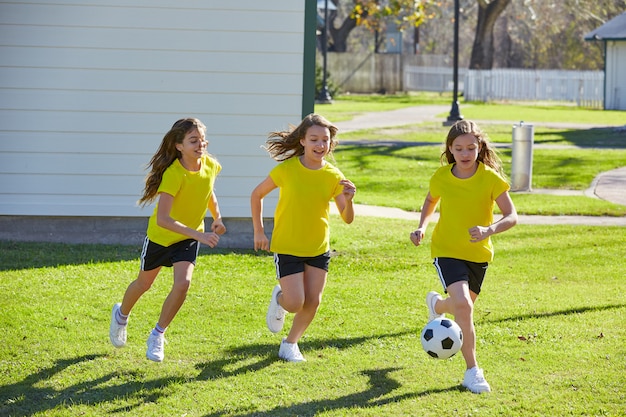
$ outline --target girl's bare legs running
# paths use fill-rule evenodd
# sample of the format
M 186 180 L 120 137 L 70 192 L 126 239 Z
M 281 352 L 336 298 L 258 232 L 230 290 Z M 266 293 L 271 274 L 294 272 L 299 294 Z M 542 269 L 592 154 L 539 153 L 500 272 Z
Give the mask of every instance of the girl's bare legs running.
M 461 329 L 463 333 L 463 344 L 461 350 L 463 356 L 465 360 L 467 369 L 470 369 L 477 365 L 476 354 L 476 339 L 473 318 L 473 309 L 474 303 L 478 295 L 470 290 L 466 281 L 461 281 L 453 284 L 447 287 L 448 297 L 437 302 L 435 308 L 438 314 L 446 313 L 454 315 L 454 319 Z
M 280 282 L 282 294 L 279 297 L 279 302 L 282 307 L 289 312 L 296 313 L 294 317 L 292 326 L 286 339 L 287 343 L 297 343 L 304 333 L 314 318 L 316 314 L 322 299 L 322 295 L 326 282 L 327 274 L 326 270 L 306 265 L 303 273 L 294 274 L 281 278 Z
M 191 282 L 192 276 L 195 266 L 193 263 L 185 261 L 173 263 L 174 275 L 174 282 L 170 292 L 164 301 L 158 323 L 161 328 L 167 328 L 178 312 L 185 301 Z
M 174 273 L 174 282 L 171 290 L 163 304 L 158 323 L 160 327 L 164 328 L 168 327 L 182 305 L 186 297 L 190 285 L 191 279 L 194 269 L 194 264 L 189 262 L 178 262 L 173 265 Z M 129 285 L 124 295 L 120 311 L 123 315 L 128 315 L 141 296 L 150 289 L 161 268 L 160 267 L 149 271 L 140 271 L 136 280 Z
M 161 269 L 161 267 L 146 271 L 140 271 L 137 278 L 129 284 L 123 298 L 122 304 L 120 308 L 120 312 L 125 315 L 131 314 L 130 313 L 136 303 L 142 295 L 150 289 L 154 281 Z

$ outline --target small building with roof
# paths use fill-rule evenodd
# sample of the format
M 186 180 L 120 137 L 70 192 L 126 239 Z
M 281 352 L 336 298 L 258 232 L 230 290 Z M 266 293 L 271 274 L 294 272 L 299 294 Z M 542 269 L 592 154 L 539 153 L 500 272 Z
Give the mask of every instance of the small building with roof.
M 598 41 L 602 42 L 604 46 L 605 65 L 604 110 L 626 110 L 626 12 L 624 12 L 584 36 L 584 41 Z

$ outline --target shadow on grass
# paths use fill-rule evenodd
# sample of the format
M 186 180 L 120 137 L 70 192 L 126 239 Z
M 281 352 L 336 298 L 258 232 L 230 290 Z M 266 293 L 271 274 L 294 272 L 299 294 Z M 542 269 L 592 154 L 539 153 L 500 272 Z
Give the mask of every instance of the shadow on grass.
M 369 378 L 367 390 L 332 399 L 325 399 L 312 401 L 286 406 L 280 406 L 264 412 L 257 411 L 239 414 L 234 414 L 239 417 L 266 416 L 314 416 L 321 412 L 344 409 L 346 411 L 358 409 L 369 409 L 403 401 L 408 399 L 428 396 L 434 394 L 461 390 L 460 385 L 444 389 L 434 389 L 382 398 L 380 397 L 386 396 L 402 386 L 388 374 L 401 368 L 386 368 L 382 369 L 365 370 L 358 372 Z M 204 415 L 208 417 L 225 416 L 226 412 L 217 412 Z
M 168 386 L 225 378 L 260 370 L 278 361 L 275 344 L 254 344 L 234 348 L 226 351 L 224 356 L 233 356 L 227 359 L 199 364 L 195 367 L 201 371 L 195 378 L 169 376 L 145 381 L 140 374 L 133 375 L 137 371 L 114 371 L 93 379 L 85 380 L 62 389 L 51 387 L 50 380 L 63 380 L 63 373 L 73 373 L 71 367 L 87 367 L 89 362 L 107 359 L 107 354 L 86 355 L 68 359 L 59 359 L 53 365 L 12 384 L 0 386 L 0 415 L 31 416 L 57 409 L 65 409 L 72 406 L 86 405 L 107 413 L 121 413 L 128 412 L 147 403 L 154 403 L 168 395 Z M 370 408 L 436 393 L 460 390 L 460 385 L 444 389 L 428 390 L 383 398 L 402 386 L 388 375 L 400 368 L 380 369 L 364 369 L 358 373 L 369 377 L 369 387 L 365 390 L 334 399 L 323 399 L 275 408 L 266 412 L 245 413 L 241 416 L 314 415 L 322 410 L 362 408 Z M 307 350 L 329 348 L 347 349 L 374 339 L 397 337 L 414 332 L 407 331 L 393 334 L 329 339 L 302 343 L 302 347 Z M 112 410 L 104 411 L 104 404 L 128 404 Z M 225 414 L 225 411 L 208 415 L 213 416 Z M 259 358 L 252 366 L 249 361 Z
M 173 384 L 184 383 L 184 378 L 166 377 L 149 381 L 137 380 L 122 383 L 113 387 L 103 385 L 120 377 L 119 372 L 110 373 L 99 378 L 81 382 L 60 390 L 48 386 L 47 382 L 73 366 L 81 366 L 88 362 L 101 359 L 107 355 L 95 354 L 68 359 L 60 359 L 53 365 L 27 377 L 23 380 L 11 385 L 0 386 L 0 415 L 7 416 L 31 416 L 49 411 L 59 407 L 64 408 L 73 405 L 84 404 L 95 405 L 118 401 L 122 398 L 129 397 L 129 402 L 135 403 L 115 410 L 114 412 L 130 411 L 144 403 L 154 402 L 166 395 L 163 389 Z
M 566 141 L 574 146 L 585 148 L 603 148 L 626 149 L 626 133 L 619 131 L 614 128 L 593 128 L 589 129 L 568 129 L 559 131 L 543 132 L 534 132 L 534 144 L 561 144 Z
M 64 265 L 81 265 L 95 263 L 103 263 L 127 261 L 137 261 L 137 268 L 139 268 L 139 259 L 142 247 L 135 245 L 76 244 L 51 243 L 43 242 L 20 242 L 0 241 L 0 271 L 53 267 Z M 220 249 L 210 249 L 201 245 L 200 256 L 230 253 L 254 253 L 250 250 Z
M 281 361 L 277 356 L 278 345 L 273 344 L 254 344 L 236 347 L 225 351 L 226 358 L 222 360 L 207 362 L 196 365 L 196 368 L 201 371 L 197 378 L 199 380 L 210 380 L 234 376 L 263 369 L 273 363 Z M 399 337 L 415 333 L 410 331 L 383 335 L 368 336 L 349 338 L 339 338 L 311 341 L 299 342 L 299 347 L 304 351 L 312 351 L 321 350 L 325 348 L 334 348 L 340 350 L 349 349 L 373 339 L 382 339 Z M 250 363 L 251 358 L 260 358 L 256 363 Z
M 502 323 L 506 322 L 528 320 L 526 319 L 545 318 L 550 318 L 558 316 L 562 316 L 587 313 L 590 312 L 600 312 L 610 310 L 614 310 L 626 308 L 626 304 L 611 304 L 613 305 L 594 306 L 580 307 L 563 310 L 539 313 L 529 313 L 510 317 L 506 317 L 498 319 L 489 319 L 487 315 L 476 322 Z
M 574 129 L 564 129 L 560 130 L 556 129 L 548 131 L 534 131 L 533 144 L 538 145 L 572 146 L 586 148 L 626 149 L 626 132 L 620 131 L 613 127 L 606 128 Z M 442 143 L 432 142 L 397 140 L 391 138 L 388 140 L 351 140 L 341 141 L 341 147 L 337 151 L 360 149 L 366 149 L 373 153 L 381 155 L 392 155 L 394 150 L 410 147 L 442 146 Z M 510 147 L 510 140 L 505 140 L 502 142 L 493 142 L 496 147 Z M 391 151 L 384 151 L 384 148 L 389 148 Z M 442 142 L 446 137 L 442 136 Z

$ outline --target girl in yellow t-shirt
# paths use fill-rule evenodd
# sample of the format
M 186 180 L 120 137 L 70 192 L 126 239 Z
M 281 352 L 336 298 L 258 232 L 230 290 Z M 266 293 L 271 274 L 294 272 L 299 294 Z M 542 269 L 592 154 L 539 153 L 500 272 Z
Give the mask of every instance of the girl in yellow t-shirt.
M 267 143 L 267 150 L 274 159 L 281 162 L 270 171 L 269 176 L 254 189 L 251 195 L 251 208 L 254 231 L 254 250 L 269 250 L 273 252 L 279 284 L 274 287 L 265 321 L 270 331 L 277 333 L 283 328 L 285 312 L 295 313 L 291 329 L 280 345 L 278 356 L 287 361 L 300 362 L 305 360 L 296 344 L 312 321 L 319 307 L 326 282 L 330 258 L 329 231 L 329 202 L 334 199 L 343 220 L 349 224 L 354 220 L 353 199 L 356 189 L 353 183 L 345 178 L 341 172 L 325 159 L 335 149 L 337 128 L 321 116 L 312 114 L 305 117 L 299 125 L 291 130 L 270 133 Z M 278 202 L 275 213 L 271 245 L 264 231 L 263 220 L 263 197 L 276 188 L 280 189 Z
M 159 319 L 148 338 L 146 355 L 148 359 L 159 362 L 164 359 L 164 333 L 184 302 L 192 278 L 200 242 L 214 248 L 218 244 L 219 238 L 226 230 L 223 224 L 217 199 L 213 187 L 221 166 L 218 161 L 206 153 L 207 143 L 205 137 L 206 127 L 199 119 L 187 118 L 177 121 L 165 135 L 158 150 L 149 163 L 151 169 L 146 179 L 144 193 L 138 204 L 144 205 L 158 199 L 156 206 L 149 220 L 146 237 L 141 255 L 141 263 L 139 275 L 128 287 L 121 303 L 115 304 L 112 311 L 110 327 L 110 340 L 115 347 L 122 347 L 126 344 L 128 316 L 137 301 L 149 289 L 163 266 L 173 267 L 174 281 L 172 288 L 163 304 Z M 205 232 L 204 220 L 208 208 L 213 218 L 210 232 Z
M 418 229 L 410 234 L 411 241 L 417 246 L 423 241 L 427 227 L 438 203 L 440 203 L 440 217 L 432 235 L 431 252 L 435 266 L 445 291 L 450 296 L 444 299 L 437 292 L 430 292 L 426 298 L 430 320 L 451 313 L 463 332 L 463 343 L 461 351 L 466 363 L 466 370 L 462 385 L 475 393 L 490 392 L 490 387 L 484 377 L 483 370 L 478 367 L 476 356 L 475 330 L 473 320 L 473 307 L 481 288 L 488 264 L 493 258 L 493 249 L 490 236 L 508 230 L 517 223 L 517 213 L 508 192 L 509 186 L 503 178 L 500 161 L 496 153 L 490 146 L 487 137 L 474 122 L 464 120 L 454 123 L 449 132 L 441 159 L 446 163 L 435 172 L 430 181 L 430 187 L 422 208 Z M 502 212 L 502 218 L 494 222 L 493 215 L 494 201 Z

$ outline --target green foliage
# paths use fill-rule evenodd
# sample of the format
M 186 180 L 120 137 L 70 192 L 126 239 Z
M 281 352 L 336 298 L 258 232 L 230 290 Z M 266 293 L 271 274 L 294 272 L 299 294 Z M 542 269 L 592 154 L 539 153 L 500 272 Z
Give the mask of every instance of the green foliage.
M 323 68 L 319 65 L 316 64 L 315 73 L 315 96 L 318 97 L 324 86 L 323 79 Z M 334 82 L 331 77 L 331 73 L 328 71 L 327 76 L 326 84 L 330 95 L 334 98 L 340 94 L 340 90 L 338 86 Z
M 186 303 L 168 330 L 165 361 L 159 365 L 145 359 L 145 340 L 171 284 L 171 269 L 165 269 L 131 314 L 127 348 L 113 349 L 107 338 L 110 309 L 136 274 L 139 249 L 93 245 L 66 245 L 0 242 L 0 327 L 0 414 L 8 416 L 147 415 L 223 416 L 431 416 L 454 415 L 506 416 L 589 415 L 620 416 L 624 410 L 623 376 L 626 371 L 625 326 L 626 259 L 622 256 L 626 228 L 614 227 L 558 226 L 518 226 L 494 239 L 496 254 L 475 310 L 478 358 L 494 393 L 474 396 L 460 386 L 465 366 L 460 355 L 446 361 L 434 361 L 421 350 L 419 332 L 426 323 L 425 293 L 440 288 L 429 254 L 429 233 L 424 247 L 416 248 L 407 240 L 415 222 L 360 217 L 350 226 L 331 216 L 333 259 L 327 288 L 320 312 L 299 345 L 308 362 L 300 364 L 284 363 L 277 358 L 278 343 L 285 332 L 275 336 L 265 329 L 264 317 L 271 288 L 275 283 L 272 257 L 252 253 L 203 250 Z

